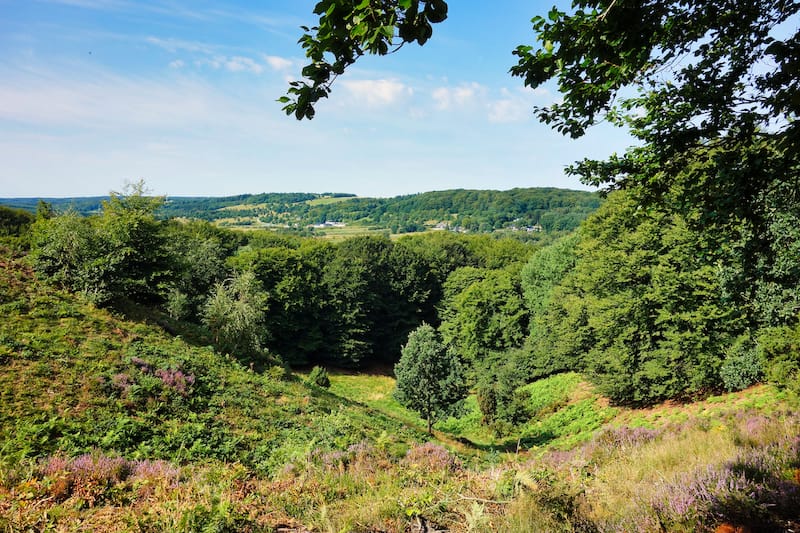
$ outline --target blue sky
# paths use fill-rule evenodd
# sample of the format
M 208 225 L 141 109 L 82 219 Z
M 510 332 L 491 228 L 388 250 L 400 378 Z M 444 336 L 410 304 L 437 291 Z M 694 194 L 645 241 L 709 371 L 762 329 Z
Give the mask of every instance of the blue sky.
M 223 1 L 181 0 L 0 0 L 0 197 L 103 195 L 143 178 L 153 193 L 174 196 L 296 191 L 309 192 L 347 192 L 367 196 L 388 196 L 454 188 L 504 189 L 537 186 L 583 188 L 577 180 L 564 175 L 564 167 L 575 160 L 623 151 L 631 140 L 621 131 L 602 124 L 581 140 L 573 141 L 536 122 L 532 106 L 551 103 L 560 98 L 552 86 L 530 91 L 508 73 L 516 44 L 533 44 L 530 17 L 547 12 L 554 2 L 520 1 L 451 0 L 449 20 L 434 27 L 434 36 L 425 47 L 407 46 L 388 58 L 366 58 L 337 80 L 331 98 L 319 104 L 315 120 L 299 122 L 283 114 L 276 100 L 299 74 L 304 58 L 298 43 L 301 25 L 314 25 L 312 0 Z

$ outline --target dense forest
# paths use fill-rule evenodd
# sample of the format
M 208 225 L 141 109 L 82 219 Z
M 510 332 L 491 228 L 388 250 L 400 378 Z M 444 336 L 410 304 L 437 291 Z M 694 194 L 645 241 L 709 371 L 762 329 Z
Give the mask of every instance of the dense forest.
M 572 230 L 600 205 L 601 198 L 596 193 L 548 188 L 529 188 L 504 191 L 453 190 L 429 192 L 391 198 L 362 198 L 343 193 L 277 193 L 249 194 L 226 197 L 169 197 L 158 209 L 156 216 L 161 219 L 184 218 L 214 221 L 233 219 L 232 225 L 264 226 L 300 229 L 329 222 L 352 223 L 397 234 L 417 232 L 436 227 L 460 231 L 487 232 L 504 229 L 523 231 L 557 231 Z M 104 198 L 73 198 L 53 199 L 43 198 L 57 211 L 73 210 L 84 215 L 99 213 Z M 0 199 L 0 205 L 35 212 L 39 199 Z
M 29 235 L 31 264 L 42 276 L 99 304 L 123 309 L 130 303 L 151 306 L 178 320 L 206 327 L 221 350 L 258 363 L 260 358 L 280 358 L 289 364 L 323 364 L 359 368 L 396 362 L 409 333 L 423 323 L 436 327 L 446 344 L 453 347 L 488 396 L 483 404 L 487 420 L 508 410 L 511 399 L 497 393 L 558 372 L 580 371 L 617 404 L 645 405 L 667 399 L 687 399 L 722 390 L 738 390 L 765 379 L 793 388 L 800 376 L 796 341 L 800 332 L 796 319 L 798 305 L 800 209 L 765 199 L 772 208 L 763 230 L 772 234 L 774 245 L 759 250 L 759 262 L 748 259 L 757 241 L 752 231 L 734 225 L 721 238 L 712 239 L 689 217 L 656 210 L 641 211 L 630 193 L 617 192 L 577 230 L 552 241 L 526 242 L 506 236 L 430 232 L 392 240 L 384 236 L 357 236 L 337 242 L 263 232 L 235 232 L 200 221 L 159 220 L 156 215 L 164 199 L 144 196 L 141 183 L 126 194 L 112 194 L 98 214 L 85 217 L 71 211 L 56 215 L 42 202 L 37 217 L 6 209 L 5 233 Z M 509 421 L 525 414 L 508 413 Z

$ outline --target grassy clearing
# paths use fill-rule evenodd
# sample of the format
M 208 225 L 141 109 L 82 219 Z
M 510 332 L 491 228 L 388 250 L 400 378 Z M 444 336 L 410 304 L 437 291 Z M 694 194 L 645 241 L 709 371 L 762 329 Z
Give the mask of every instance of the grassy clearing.
M 328 205 L 337 203 L 353 199 L 358 197 L 324 197 L 322 198 L 318 198 L 311 200 L 307 200 L 305 203 L 312 206 L 319 205 Z
M 344 240 L 353 237 L 365 235 L 388 235 L 390 231 L 384 228 L 377 228 L 357 223 L 349 223 L 343 227 L 327 227 L 321 230 L 316 230 L 322 234 L 322 238 L 335 241 Z
M 464 413 L 458 417 L 450 417 L 435 424 L 434 429 L 448 436 L 467 440 L 483 448 L 501 450 L 547 447 L 567 448 L 586 441 L 618 412 L 610 407 L 574 372 L 550 377 L 525 386 L 521 389 L 530 395 L 529 409 L 532 414 L 530 422 L 518 427 L 512 435 L 497 436 L 480 421 L 482 417 L 474 394 L 468 397 L 464 405 Z M 331 393 L 368 406 L 418 429 L 424 429 L 425 423 L 417 414 L 404 408 L 392 396 L 396 381 L 390 376 L 361 373 L 339 373 L 331 373 Z
M 424 427 L 425 423 L 417 414 L 403 407 L 393 398 L 392 393 L 395 387 L 395 379 L 387 375 L 331 373 L 330 377 L 331 383 L 330 392 L 338 396 L 369 406 L 406 423 L 420 427 Z

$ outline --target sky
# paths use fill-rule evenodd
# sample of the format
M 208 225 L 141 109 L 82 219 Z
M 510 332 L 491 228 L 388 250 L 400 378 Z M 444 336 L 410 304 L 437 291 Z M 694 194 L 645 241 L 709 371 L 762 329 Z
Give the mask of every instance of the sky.
M 388 57 L 366 57 L 335 81 L 331 97 L 319 104 L 313 121 L 299 121 L 284 114 L 277 100 L 299 75 L 305 59 L 298 43 L 302 25 L 314 26 L 313 0 L 216 1 L 194 0 L 0 0 L 0 197 L 60 197 L 104 195 L 143 179 L 152 194 L 172 196 L 217 196 L 269 192 L 341 192 L 382 197 L 456 188 L 505 190 L 517 187 L 587 188 L 563 171 L 568 164 L 585 157 L 603 158 L 632 144 L 625 131 L 599 124 L 580 140 L 566 138 L 536 120 L 532 108 L 560 100 L 553 84 L 531 90 L 507 72 L 515 62 L 511 52 L 519 44 L 535 44 L 530 18 L 548 11 L 554 0 L 451 0 L 448 20 L 435 26 L 433 38 L 424 46 L 408 45 Z

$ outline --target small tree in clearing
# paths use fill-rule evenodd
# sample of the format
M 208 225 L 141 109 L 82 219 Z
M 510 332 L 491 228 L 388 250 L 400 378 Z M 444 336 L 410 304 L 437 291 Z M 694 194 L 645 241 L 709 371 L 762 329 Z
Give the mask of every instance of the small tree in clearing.
M 444 345 L 435 329 L 429 325 L 423 324 L 409 334 L 407 344 L 403 347 L 401 357 L 394 370 L 397 381 L 394 396 L 404 406 L 419 413 L 427 422 L 428 433 L 432 434 L 432 421 L 457 412 L 468 392 L 463 368 L 456 353 Z

